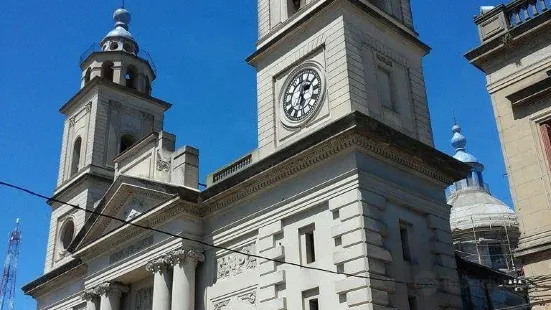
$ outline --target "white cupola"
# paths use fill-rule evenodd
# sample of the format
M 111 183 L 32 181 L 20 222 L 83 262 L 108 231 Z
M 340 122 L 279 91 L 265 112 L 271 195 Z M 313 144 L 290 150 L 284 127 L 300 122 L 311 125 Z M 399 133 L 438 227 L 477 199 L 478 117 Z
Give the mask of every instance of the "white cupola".
M 148 96 L 151 96 L 151 85 L 156 76 L 156 70 L 152 59 L 146 51 L 140 49 L 139 45 L 134 37 L 129 31 L 129 26 L 131 19 L 130 13 L 125 8 L 118 8 L 113 14 L 113 19 L 115 22 L 114 28 L 98 43 L 93 44 L 81 57 L 82 80 L 80 88 L 84 88 L 90 81 L 96 77 L 104 78 L 118 84 L 126 86 Z

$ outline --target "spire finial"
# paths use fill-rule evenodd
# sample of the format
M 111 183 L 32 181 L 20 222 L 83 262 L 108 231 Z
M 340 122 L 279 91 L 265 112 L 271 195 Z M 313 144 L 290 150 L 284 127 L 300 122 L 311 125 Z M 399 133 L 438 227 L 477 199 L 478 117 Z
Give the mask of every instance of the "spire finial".
M 457 152 L 458 151 L 464 151 L 466 146 L 467 140 L 463 134 L 461 134 L 461 128 L 457 123 L 456 119 L 454 117 L 454 124 L 452 128 L 452 131 L 453 135 L 451 140 L 451 144 Z
M 122 0 L 122 3 L 121 8 L 123 8 L 124 10 L 125 4 L 125 0 Z
M 463 162 L 468 163 L 480 171 L 482 171 L 483 167 L 478 161 L 475 156 L 467 152 L 466 152 L 465 148 L 467 143 L 467 138 L 461 133 L 462 129 L 455 119 L 453 124 L 452 131 L 453 135 L 451 141 L 451 146 L 455 149 L 455 153 L 454 158 Z
M 128 26 L 131 20 L 131 16 L 129 12 L 125 9 L 124 8 L 124 4 L 123 2 L 123 7 L 116 10 L 113 15 L 113 18 L 115 22 L 115 28 L 117 27 L 121 27 L 125 29 L 126 30 L 128 30 Z

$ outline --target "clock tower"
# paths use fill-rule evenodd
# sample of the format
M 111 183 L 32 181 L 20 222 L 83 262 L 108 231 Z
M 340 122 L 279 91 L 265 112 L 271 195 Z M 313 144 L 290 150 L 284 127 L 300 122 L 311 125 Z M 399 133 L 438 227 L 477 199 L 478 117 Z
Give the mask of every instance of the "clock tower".
M 58 178 L 54 196 L 56 200 L 68 202 L 92 210 L 112 183 L 114 178 L 114 159 L 138 141 L 153 131 L 157 132 L 162 130 L 164 113 L 171 105 L 151 96 L 151 84 L 156 76 L 155 67 L 148 53 L 140 49 L 138 42 L 129 31 L 131 16 L 127 10 L 121 8 L 114 11 L 113 18 L 115 22 L 114 28 L 98 43 L 93 44 L 81 57 L 80 67 L 82 71 L 80 89 L 60 110 L 65 118 Z M 45 268 L 46 272 L 64 264 L 71 259 L 70 254 L 66 251 L 75 234 L 82 228 L 89 214 L 51 200 L 52 212 Z
M 258 134 L 259 158 L 264 157 L 355 111 L 363 113 L 428 145 L 433 145 L 431 128 L 422 69 L 422 58 L 430 51 L 429 47 L 420 41 L 413 27 L 409 0 L 258 0 L 259 34 L 257 50 L 246 60 L 257 69 L 258 117 Z

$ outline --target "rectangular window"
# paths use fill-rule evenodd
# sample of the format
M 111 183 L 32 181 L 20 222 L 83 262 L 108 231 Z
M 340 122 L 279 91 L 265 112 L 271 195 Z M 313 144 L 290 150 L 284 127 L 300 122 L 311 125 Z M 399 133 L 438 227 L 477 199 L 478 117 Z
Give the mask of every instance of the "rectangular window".
M 400 221 L 400 236 L 402 251 L 403 256 L 403 260 L 406 261 L 410 262 L 411 261 L 410 240 L 410 235 L 411 225 L 404 222 Z
M 286 0 L 287 2 L 287 17 L 289 18 L 296 13 L 302 8 L 305 6 L 308 1 L 306 0 Z
M 551 121 L 546 122 L 548 123 L 544 123 L 540 126 L 541 130 L 544 147 L 544 152 L 550 166 L 551 166 Z
M 316 288 L 308 290 L 302 292 L 303 304 L 303 309 L 306 310 L 319 310 L 319 289 L 317 288 Z
M 409 296 L 408 298 L 408 302 L 409 310 L 416 310 L 418 309 L 417 304 L 417 300 L 415 296 Z
M 310 299 L 309 302 L 309 310 L 319 310 L 318 299 L 316 298 L 314 299 Z
M 395 109 L 393 101 L 392 87 L 393 89 L 392 80 L 392 76 L 390 71 L 382 67 L 378 67 L 378 72 L 377 77 L 379 98 L 382 106 L 394 111 Z
M 300 241 L 301 263 L 305 264 L 309 264 L 315 262 L 316 258 L 315 249 L 315 238 L 314 234 L 315 228 L 314 224 L 304 227 L 299 230 Z
M 506 265 L 505 257 L 501 244 L 489 244 L 488 247 L 488 254 L 489 252 L 491 262 L 494 269 L 503 269 L 507 268 L 507 263 Z

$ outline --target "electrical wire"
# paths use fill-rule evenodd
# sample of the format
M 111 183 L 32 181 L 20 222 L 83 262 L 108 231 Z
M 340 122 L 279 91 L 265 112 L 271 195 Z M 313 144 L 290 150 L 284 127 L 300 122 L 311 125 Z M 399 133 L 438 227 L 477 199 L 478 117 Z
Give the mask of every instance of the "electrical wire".
M 200 240 L 178 235 L 152 227 L 142 225 L 123 219 L 96 211 L 87 209 L 79 206 L 44 195 L 30 189 L 0 180 L 0 185 L 6 187 L 14 189 L 45 200 L 60 203 L 82 211 L 114 220 L 115 220 L 124 224 L 166 235 L 172 237 L 193 242 L 208 247 L 221 250 L 225 250 L 234 253 L 263 260 L 272 261 L 278 263 L 296 267 L 339 275 L 344 275 L 348 277 L 352 277 L 371 280 L 376 280 L 409 285 L 416 285 L 421 287 L 440 286 L 438 283 L 430 283 L 430 279 L 426 279 L 428 283 L 413 283 L 386 278 L 381 278 L 373 276 L 364 276 L 356 274 L 335 271 L 327 269 L 310 266 L 307 266 L 296 263 L 270 258 L 255 254 L 242 252 L 240 251 L 212 244 Z M 450 281 L 446 282 L 449 286 Z M 459 283 L 458 284 L 460 287 L 459 281 L 455 281 Z

